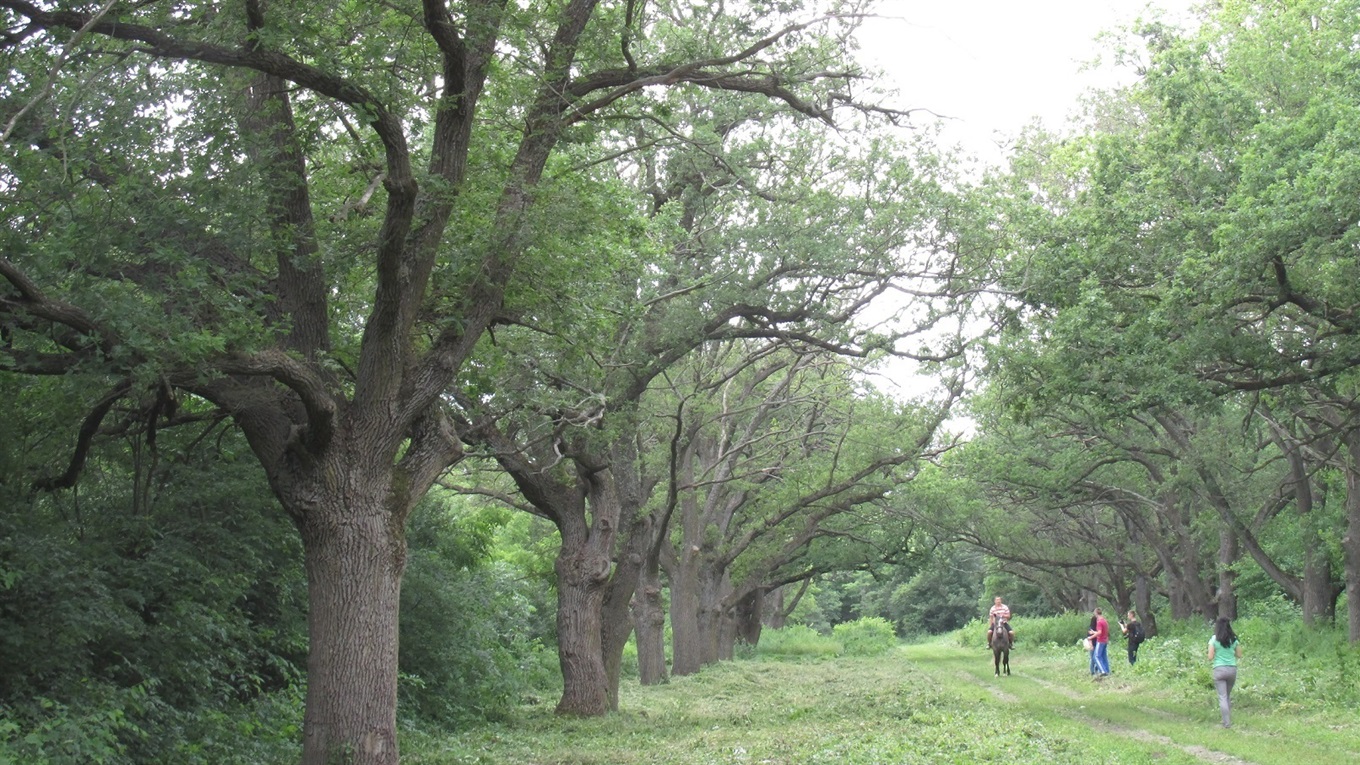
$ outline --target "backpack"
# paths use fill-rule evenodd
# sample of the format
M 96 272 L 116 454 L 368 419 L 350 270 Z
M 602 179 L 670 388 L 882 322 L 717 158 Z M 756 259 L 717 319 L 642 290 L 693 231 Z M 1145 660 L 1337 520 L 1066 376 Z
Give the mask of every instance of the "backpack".
M 1130 630 L 1130 639 L 1137 643 L 1141 643 L 1144 639 L 1144 633 L 1141 624 L 1136 622 Z

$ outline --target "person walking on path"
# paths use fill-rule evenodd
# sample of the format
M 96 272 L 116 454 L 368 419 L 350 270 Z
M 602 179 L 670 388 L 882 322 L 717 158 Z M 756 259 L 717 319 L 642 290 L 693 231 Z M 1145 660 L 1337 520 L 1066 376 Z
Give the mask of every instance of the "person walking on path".
M 1232 628 L 1230 620 L 1226 617 L 1219 617 L 1215 624 L 1214 632 L 1208 643 L 1208 658 L 1211 664 L 1213 681 L 1218 696 L 1222 726 L 1226 728 L 1231 728 L 1231 693 L 1234 686 L 1237 673 L 1237 664 L 1243 654 L 1237 637 Z
M 1096 680 L 1110 675 L 1108 656 L 1109 626 L 1100 608 L 1095 608 L 1094 613 L 1096 624 L 1090 635 L 1094 642 L 1093 660 L 1096 671 Z
M 1138 648 L 1146 637 L 1135 610 L 1129 610 L 1125 621 L 1120 623 L 1122 633 L 1127 639 L 1127 646 L 1128 662 L 1131 666 L 1136 664 Z

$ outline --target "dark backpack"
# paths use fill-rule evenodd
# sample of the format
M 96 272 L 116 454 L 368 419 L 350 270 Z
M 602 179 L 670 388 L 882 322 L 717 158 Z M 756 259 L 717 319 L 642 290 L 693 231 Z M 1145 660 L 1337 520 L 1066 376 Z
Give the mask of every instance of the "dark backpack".
M 1140 623 L 1135 622 L 1130 631 L 1130 639 L 1136 643 L 1141 643 L 1144 639 L 1144 633 Z

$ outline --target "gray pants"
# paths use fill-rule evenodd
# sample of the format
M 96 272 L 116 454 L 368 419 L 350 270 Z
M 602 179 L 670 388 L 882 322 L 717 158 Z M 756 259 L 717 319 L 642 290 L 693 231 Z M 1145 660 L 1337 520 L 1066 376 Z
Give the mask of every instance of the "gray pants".
M 1220 666 L 1213 669 L 1213 682 L 1218 695 L 1222 724 L 1225 728 L 1231 726 L 1231 707 L 1230 696 L 1235 682 L 1237 670 L 1236 666 Z

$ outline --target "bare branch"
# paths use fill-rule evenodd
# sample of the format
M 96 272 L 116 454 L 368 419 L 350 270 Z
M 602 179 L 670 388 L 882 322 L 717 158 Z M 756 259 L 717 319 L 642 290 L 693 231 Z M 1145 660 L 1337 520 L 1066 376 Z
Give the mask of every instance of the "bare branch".
M 122 398 L 131 390 L 132 380 L 125 378 L 95 404 L 83 421 L 78 434 L 76 446 L 67 468 L 61 475 L 35 481 L 34 486 L 35 490 L 48 491 L 74 486 L 86 462 L 92 442 L 107 414 L 115 403 Z
M 98 23 L 111 9 L 116 0 L 107 0 L 73 36 L 66 42 L 57 60 L 50 69 L 39 92 L 13 115 L 0 134 L 0 144 L 8 141 L 17 124 L 28 111 L 45 99 L 50 92 L 57 75 L 70 57 L 72 52 L 94 25 Z
M 50 298 L 16 265 L 6 257 L 0 256 L 0 273 L 18 292 L 18 299 L 0 295 L 0 315 L 21 311 L 34 317 L 59 324 L 72 330 L 80 336 L 97 340 L 100 351 L 109 354 L 117 343 L 117 338 L 106 328 L 96 322 L 82 309 Z

